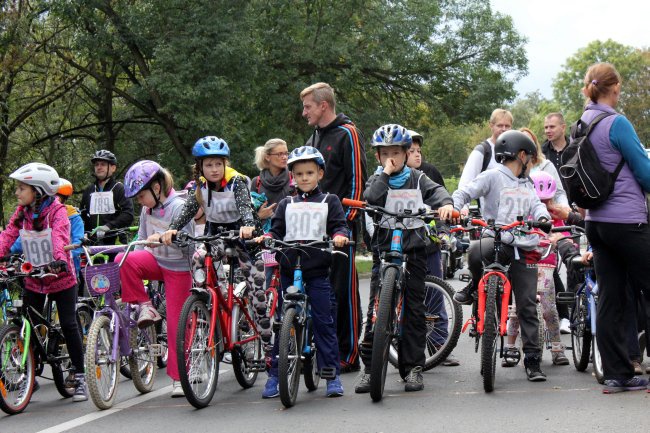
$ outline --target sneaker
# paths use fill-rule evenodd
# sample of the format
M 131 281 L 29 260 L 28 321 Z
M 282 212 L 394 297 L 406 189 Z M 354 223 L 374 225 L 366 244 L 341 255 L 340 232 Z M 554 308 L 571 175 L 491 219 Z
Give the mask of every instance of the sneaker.
M 149 303 L 147 304 L 141 304 L 141 307 L 137 322 L 137 326 L 142 329 L 148 327 L 161 320 L 162 318 L 156 309 Z
M 337 376 L 333 379 L 327 380 L 326 395 L 328 397 L 338 397 L 343 396 L 344 390 L 343 392 L 343 387 L 340 380 L 340 376 Z
M 40 385 L 38 381 L 35 378 L 32 390 L 32 394 L 40 389 Z
M 269 376 L 266 383 L 262 394 L 262 398 L 267 399 L 271 398 L 275 398 L 279 396 L 279 382 L 277 376 Z
M 73 397 L 73 402 L 80 402 L 88 400 L 88 395 L 85 380 L 84 374 L 75 374 L 76 385 Z
M 540 365 L 541 357 L 540 355 L 529 355 L 524 358 L 524 364 L 528 380 L 530 381 L 537 382 L 546 381 L 546 376 L 541 369 Z
M 471 282 L 462 289 L 454 294 L 453 299 L 457 304 L 466 305 L 471 305 L 473 301 L 472 292 L 473 294 L 473 283 Z
M 560 320 L 560 333 L 563 334 L 569 334 L 571 333 L 570 322 L 567 318 L 564 318 Z
M 631 378 L 626 380 L 604 380 L 603 394 L 610 394 L 617 393 L 625 391 L 633 391 L 646 389 L 648 385 L 648 381 L 649 380 L 635 376 Z
M 650 374 L 650 365 L 646 367 L 645 372 L 646 374 Z
M 232 356 L 230 352 L 225 352 L 227 353 L 224 353 L 222 361 L 227 364 L 232 364 Z
M 180 381 L 173 381 L 172 386 L 171 398 L 177 398 L 184 397 L 185 395 Z
M 405 391 L 408 392 L 420 391 L 424 388 L 422 372 L 422 367 L 417 366 L 412 368 L 404 380 L 405 380 Z
M 564 365 L 569 365 L 569 360 L 565 354 L 566 353 L 562 350 L 563 351 L 552 351 L 552 363 L 559 366 Z
M 370 392 L 370 379 L 371 377 L 369 373 L 362 373 L 360 376 L 358 384 L 355 387 L 355 393 L 359 394 L 368 393 Z
M 631 363 L 634 369 L 634 374 L 637 375 L 641 375 L 643 374 L 643 370 L 642 366 L 640 362 L 635 360 L 636 361 L 631 361 Z
M 460 362 L 457 358 L 450 354 L 441 362 L 442 367 L 443 366 L 452 367 L 459 366 Z

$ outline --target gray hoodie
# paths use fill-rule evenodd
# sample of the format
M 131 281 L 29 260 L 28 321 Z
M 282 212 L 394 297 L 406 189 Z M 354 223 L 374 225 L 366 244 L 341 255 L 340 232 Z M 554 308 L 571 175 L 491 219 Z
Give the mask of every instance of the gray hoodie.
M 482 209 L 484 220 L 494 219 L 497 224 L 508 224 L 515 221 L 517 215 L 523 216 L 525 220 L 531 219 L 538 220 L 542 218 L 551 219 L 546 207 L 537 196 L 533 184 L 527 179 L 520 179 L 515 176 L 510 169 L 500 164 L 497 168 L 485 170 L 473 180 L 456 191 L 452 195 L 455 209 L 459 210 L 466 204 L 480 197 L 484 197 Z M 533 250 L 540 240 L 536 234 L 517 238 L 512 243 L 512 238 L 507 242 L 507 237 L 502 238 L 504 242 L 513 244 L 524 250 Z M 513 206 L 508 203 L 509 209 L 499 207 L 506 191 L 511 191 L 518 187 L 524 196 Z

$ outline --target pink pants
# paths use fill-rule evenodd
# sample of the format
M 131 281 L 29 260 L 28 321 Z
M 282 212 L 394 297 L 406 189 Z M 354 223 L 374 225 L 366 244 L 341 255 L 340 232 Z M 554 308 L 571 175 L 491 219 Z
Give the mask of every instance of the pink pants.
M 179 378 L 176 351 L 176 333 L 181 309 L 190 292 L 192 281 L 190 271 L 173 271 L 159 267 L 156 258 L 147 250 L 138 250 L 130 253 L 120 269 L 120 277 L 122 285 L 122 301 L 132 303 L 142 303 L 150 300 L 145 290 L 142 280 L 152 280 L 164 282 L 165 287 L 168 353 L 167 375 L 178 382 Z M 119 254 L 114 261 L 119 262 L 123 254 Z

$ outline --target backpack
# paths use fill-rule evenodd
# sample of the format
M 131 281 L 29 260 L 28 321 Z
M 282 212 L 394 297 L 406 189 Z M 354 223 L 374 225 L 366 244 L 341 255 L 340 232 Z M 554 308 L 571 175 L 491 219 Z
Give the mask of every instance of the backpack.
M 575 202 L 577 206 L 587 209 L 593 209 L 604 203 L 614 189 L 615 181 L 625 162 L 623 157 L 613 173 L 611 173 L 604 169 L 588 136 L 597 123 L 614 113 L 600 113 L 589 125 L 579 119 L 571 127 L 571 139 L 561 158 L 562 165 L 558 171 L 566 183 L 566 191 L 570 201 Z
M 492 149 L 488 141 L 486 140 L 477 145 L 474 150 L 478 151 L 483 154 L 483 160 L 482 164 L 481 171 L 482 172 L 486 170 L 491 160 L 492 154 Z

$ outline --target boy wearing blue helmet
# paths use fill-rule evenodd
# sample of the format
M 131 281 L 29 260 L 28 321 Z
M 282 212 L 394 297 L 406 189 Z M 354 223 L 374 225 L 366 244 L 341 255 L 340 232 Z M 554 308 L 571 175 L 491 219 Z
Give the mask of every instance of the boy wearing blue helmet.
M 288 166 L 296 183 L 297 195 L 280 200 L 271 222 L 271 229 L 266 235 L 256 238 L 259 243 L 266 237 L 287 240 L 305 240 L 297 230 L 297 224 L 291 224 L 292 215 L 309 215 L 310 232 L 318 231 L 320 239 L 325 234 L 332 237 L 336 247 L 342 247 L 348 244 L 348 230 L 344 211 L 339 198 L 332 194 L 321 192 L 317 182 L 323 177 L 325 164 L 322 154 L 312 146 L 302 146 L 292 151 L 289 157 Z M 303 281 L 307 282 L 307 290 L 310 301 L 319 370 L 326 367 L 336 369 L 336 378 L 327 380 L 327 397 L 337 397 L 343 395 L 343 388 L 340 379 L 339 351 L 336 330 L 336 300 L 329 279 L 331 255 L 316 249 L 310 249 L 302 258 Z M 283 290 L 293 284 L 293 269 L 297 255 L 295 251 L 289 251 L 280 257 L 281 285 Z M 279 395 L 278 385 L 277 358 L 278 348 L 276 344 L 269 375 L 262 398 L 273 398 Z
M 367 183 L 364 197 L 369 204 L 380 206 L 390 209 L 412 208 L 409 203 L 415 204 L 414 210 L 427 206 L 438 211 L 441 219 L 450 219 L 453 210 L 451 197 L 444 187 L 432 181 L 423 173 L 406 165 L 409 149 L 412 143 L 412 136 L 402 125 L 388 124 L 377 129 L 373 136 L 372 145 L 377 151 L 376 156 L 381 165 Z M 395 226 L 395 222 L 387 217 L 378 222 L 372 238 L 371 245 L 373 249 L 381 252 L 390 250 L 392 232 L 393 228 L 405 228 L 402 243 L 403 252 L 407 257 L 404 299 L 402 336 L 399 349 L 399 372 L 405 380 L 405 391 L 419 391 L 424 388 L 422 370 L 425 360 L 426 329 L 424 299 L 425 278 L 427 271 L 425 240 L 427 235 L 424 223 L 420 224 L 415 219 L 413 224 Z M 364 336 L 360 346 L 360 352 L 365 368 L 355 389 L 356 393 L 370 393 L 370 378 L 373 335 L 373 309 L 379 281 L 376 279 L 371 291 Z M 407 193 L 409 197 L 407 203 L 404 198 Z

